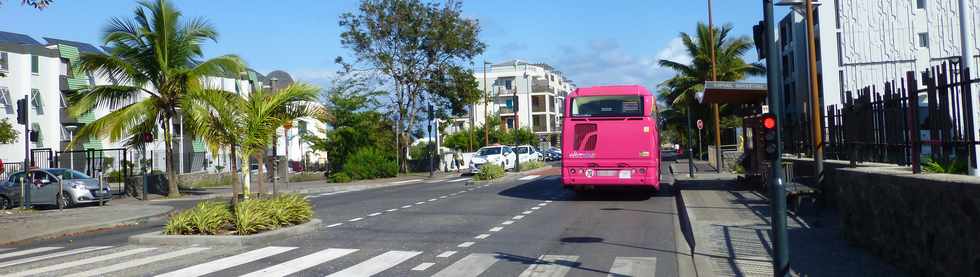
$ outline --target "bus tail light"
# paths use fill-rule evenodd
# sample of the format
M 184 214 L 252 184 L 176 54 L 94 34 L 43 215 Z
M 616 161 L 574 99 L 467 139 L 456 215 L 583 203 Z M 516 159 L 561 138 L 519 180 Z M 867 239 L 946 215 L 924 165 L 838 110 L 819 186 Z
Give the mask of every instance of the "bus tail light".
M 576 171 L 574 168 L 571 168 L 570 170 L 569 168 L 569 172 L 572 176 L 573 175 L 577 172 Z

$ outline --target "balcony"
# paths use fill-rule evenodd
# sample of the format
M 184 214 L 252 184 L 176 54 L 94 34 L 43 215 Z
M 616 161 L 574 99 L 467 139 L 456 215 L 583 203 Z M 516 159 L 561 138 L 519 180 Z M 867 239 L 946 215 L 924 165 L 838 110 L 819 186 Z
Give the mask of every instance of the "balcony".
M 88 86 L 90 82 L 87 78 L 72 78 L 62 74 L 59 78 L 59 89 L 64 92 L 65 91 L 72 91 L 82 89 Z
M 548 80 L 538 79 L 537 79 L 532 82 L 532 92 L 537 93 L 554 93 L 555 91 L 554 87 L 550 85 Z

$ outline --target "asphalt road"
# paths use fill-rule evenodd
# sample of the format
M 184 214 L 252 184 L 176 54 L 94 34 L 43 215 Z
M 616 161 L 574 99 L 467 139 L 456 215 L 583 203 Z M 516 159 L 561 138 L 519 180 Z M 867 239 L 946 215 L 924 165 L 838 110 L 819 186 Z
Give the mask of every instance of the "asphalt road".
M 635 191 L 594 192 L 583 196 L 561 189 L 557 168 L 545 172 L 487 185 L 469 184 L 458 177 L 416 184 L 342 193 L 308 195 L 324 225 L 315 233 L 256 247 L 155 247 L 127 245 L 128 236 L 160 229 L 161 222 L 74 237 L 15 246 L 11 249 L 0 249 L 0 274 L 7 276 L 31 275 L 66 276 L 73 274 L 100 276 L 142 276 L 169 273 L 173 276 L 236 276 L 253 273 L 257 276 L 293 275 L 300 276 L 678 276 L 674 229 L 676 217 L 674 199 L 666 194 L 653 196 Z

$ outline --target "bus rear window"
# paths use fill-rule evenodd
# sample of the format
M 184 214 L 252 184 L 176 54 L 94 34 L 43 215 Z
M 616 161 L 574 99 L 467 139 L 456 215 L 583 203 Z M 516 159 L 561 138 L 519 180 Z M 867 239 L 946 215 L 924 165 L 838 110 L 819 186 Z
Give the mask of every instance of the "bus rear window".
M 643 107 L 642 96 L 580 96 L 572 99 L 571 114 L 572 117 L 622 117 L 643 116 Z

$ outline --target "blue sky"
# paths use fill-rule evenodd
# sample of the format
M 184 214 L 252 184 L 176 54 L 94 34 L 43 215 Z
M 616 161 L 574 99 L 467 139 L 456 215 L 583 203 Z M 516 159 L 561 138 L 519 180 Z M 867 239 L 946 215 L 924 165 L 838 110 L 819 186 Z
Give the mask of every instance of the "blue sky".
M 677 37 L 680 32 L 692 32 L 697 21 L 706 21 L 706 1 L 676 0 L 527 1 L 509 0 L 464 0 L 464 15 L 479 20 L 482 28 L 481 39 L 489 45 L 485 54 L 473 62 L 476 67 L 484 60 L 493 62 L 516 58 L 552 64 L 580 86 L 631 83 L 646 85 L 649 89 L 672 75 L 670 71 L 657 67 L 656 60 L 663 58 L 683 60 L 684 56 Z M 332 62 L 336 56 L 348 56 L 350 51 L 340 46 L 338 22 L 339 14 L 356 9 L 358 1 L 311 1 L 285 0 L 281 1 L 175 0 L 175 4 L 189 17 L 206 17 L 220 32 L 219 42 L 207 44 L 205 49 L 208 56 L 233 53 L 242 56 L 250 66 L 264 73 L 278 69 L 289 71 L 298 79 L 325 85 L 339 67 Z M 42 36 L 89 42 L 100 46 L 102 28 L 110 17 L 131 17 L 137 2 L 117 0 L 83 1 L 57 0 L 54 5 L 42 11 L 19 5 L 19 1 L 6 0 L 0 11 L 0 30 L 28 34 L 40 40 Z M 761 1 L 729 0 L 715 0 L 715 24 L 733 23 L 737 34 L 750 36 L 752 25 L 762 18 Z M 755 60 L 754 50 L 749 58 Z

